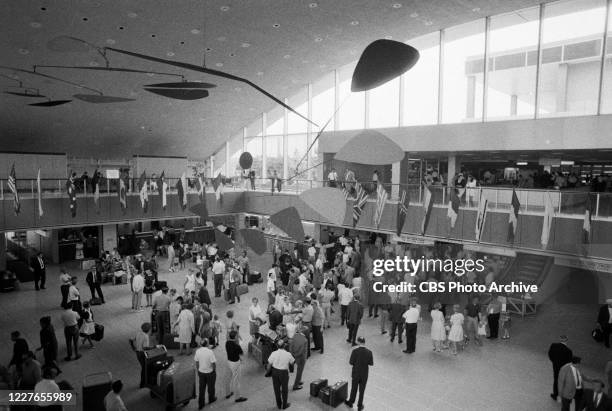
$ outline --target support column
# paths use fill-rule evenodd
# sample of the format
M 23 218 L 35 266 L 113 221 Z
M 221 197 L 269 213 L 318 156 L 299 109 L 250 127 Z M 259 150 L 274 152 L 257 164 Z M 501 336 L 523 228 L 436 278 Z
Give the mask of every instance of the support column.
M 565 112 L 567 109 L 567 89 L 568 67 L 568 63 L 563 63 L 558 66 L 557 86 L 556 91 L 556 112 L 559 113 Z
M 461 162 L 459 158 L 455 155 L 453 154 L 448 156 L 448 179 L 447 184 L 450 186 L 454 185 L 454 178 L 455 174 L 459 172 L 461 169 Z
M 229 141 L 226 141 L 225 146 L 225 176 L 228 177 L 232 177 L 233 175 L 234 174 L 230 175 L 229 162 L 230 164 L 230 145 Z
M 401 176 L 401 162 L 392 163 L 391 178 L 391 184 L 392 182 L 391 191 L 391 199 L 399 199 L 399 192 L 400 185 L 399 187 Z
M 2 271 L 6 270 L 6 233 L 2 232 L 0 232 L 0 271 Z

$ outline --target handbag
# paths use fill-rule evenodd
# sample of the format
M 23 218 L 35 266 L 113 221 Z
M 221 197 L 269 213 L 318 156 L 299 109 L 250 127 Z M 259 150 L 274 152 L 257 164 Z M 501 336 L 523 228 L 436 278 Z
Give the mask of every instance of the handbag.
M 596 327 L 591 333 L 594 340 L 599 343 L 603 342 L 604 339 L 603 332 L 600 327 Z

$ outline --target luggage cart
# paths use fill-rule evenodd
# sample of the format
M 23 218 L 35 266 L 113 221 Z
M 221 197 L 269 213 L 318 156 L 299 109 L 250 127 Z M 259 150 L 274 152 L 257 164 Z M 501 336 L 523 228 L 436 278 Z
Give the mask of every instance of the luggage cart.
M 152 350 L 145 351 L 145 355 L 149 354 L 145 361 L 146 366 L 151 365 L 151 370 L 146 369 L 146 380 L 145 387 L 149 389 L 151 398 L 158 398 L 162 400 L 166 406 L 166 411 L 173 411 L 180 405 L 187 406 L 190 400 L 196 398 L 196 381 L 194 369 L 188 364 L 174 363 L 172 357 L 167 355 L 165 347 Z M 161 368 L 153 364 L 161 364 Z

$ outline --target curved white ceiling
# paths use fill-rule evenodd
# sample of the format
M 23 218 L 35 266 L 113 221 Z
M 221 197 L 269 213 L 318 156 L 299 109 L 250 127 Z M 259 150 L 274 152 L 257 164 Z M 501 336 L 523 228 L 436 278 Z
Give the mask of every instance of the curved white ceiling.
M 105 62 L 97 53 L 60 53 L 49 50 L 46 45 L 50 39 L 63 35 L 74 36 L 100 46 L 109 46 L 159 57 L 201 65 L 247 78 L 281 98 L 288 96 L 299 86 L 315 80 L 330 70 L 355 60 L 368 42 L 388 36 L 401 41 L 447 27 L 490 15 L 536 5 L 539 0 L 307 0 L 141 0 L 119 1 L 87 0 L 22 0 L 4 2 L 0 20 L 4 35 L 0 37 L 1 65 L 29 69 L 36 65 L 73 65 L 100 66 Z M 26 104 L 41 100 L 0 93 L 0 151 L 66 152 L 70 155 L 104 158 L 111 157 L 128 157 L 133 154 L 177 155 L 201 158 L 209 155 L 233 133 L 260 113 L 274 107 L 274 102 L 245 85 L 212 76 L 145 61 L 109 52 L 111 66 L 183 74 L 186 79 L 218 84 L 204 100 L 186 101 L 172 100 L 144 91 L 142 85 L 175 80 L 167 76 L 51 69 L 38 69 L 42 72 L 99 90 L 108 95 L 136 100 L 110 104 L 93 104 L 78 100 L 51 108 L 31 107 Z M 9 70 L 0 70 L 1 74 L 18 77 L 28 87 L 39 88 L 41 93 L 56 99 L 65 99 L 88 91 L 47 79 Z M 5 92 L 18 83 L 0 76 L 0 84 Z

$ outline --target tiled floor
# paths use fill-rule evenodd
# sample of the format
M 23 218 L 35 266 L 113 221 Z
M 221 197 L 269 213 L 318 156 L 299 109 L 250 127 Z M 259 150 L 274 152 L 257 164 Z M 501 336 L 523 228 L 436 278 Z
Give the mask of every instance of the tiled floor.
M 404 347 L 390 343 L 388 337 L 380 335 L 378 321 L 366 317 L 358 333 L 366 337 L 368 346 L 374 351 L 374 363 L 366 390 L 365 404 L 367 410 L 552 410 L 561 408 L 548 397 L 552 383 L 552 371 L 546 353 L 549 344 L 561 333 L 567 333 L 574 352 L 582 357 L 586 375 L 602 377 L 604 362 L 612 358 L 612 352 L 591 341 L 590 332 L 594 324 L 597 306 L 569 306 L 551 305 L 542 307 L 535 318 L 513 320 L 512 339 L 504 341 L 487 342 L 481 347 L 470 345 L 456 357 L 447 352 L 435 353 L 431 350 L 428 319 L 419 325 L 416 353 L 410 356 L 401 352 Z M 143 322 L 148 320 L 150 312 L 132 313 L 129 286 L 103 285 L 107 305 L 94 307 L 96 320 L 105 325 L 105 337 L 94 349 L 84 348 L 80 361 L 59 363 L 64 372 L 61 377 L 73 383 L 79 391 L 84 375 L 110 370 L 114 377 L 122 379 L 125 385 L 123 397 L 130 411 L 165 409 L 160 401 L 149 397 L 148 390 L 138 390 L 139 366 L 127 340 Z M 34 348 L 38 345 L 38 317 L 49 312 L 53 317 L 60 346 L 60 359 L 66 354 L 59 317 L 61 312 L 57 267 L 49 267 L 47 291 L 35 292 L 32 283 L 23 284 L 21 291 L 0 295 L 0 319 L 1 341 L 5 348 L 0 353 L 0 360 L 5 365 L 10 357 L 10 330 L 20 330 Z M 349 357 L 351 349 L 346 342 L 346 330 L 336 321 L 332 328 L 325 330 L 325 355 L 314 353 L 307 363 L 303 380 L 307 383 L 302 391 L 289 393 L 292 410 L 329 409 L 318 400 L 309 398 L 308 382 L 322 376 L 332 382 L 350 377 Z M 219 400 L 207 409 L 230 410 L 276 410 L 271 381 L 263 376 L 263 369 L 248 357 L 243 372 L 242 387 L 248 401 L 240 404 L 225 399 L 227 368 L 222 346 L 215 350 L 218 362 L 217 392 Z M 247 314 L 251 296 L 257 296 L 265 302 L 265 284 L 250 286 L 250 293 L 234 309 L 237 313 L 237 320 L 244 330 L 248 329 Z M 160 277 L 176 289 L 182 286 L 185 272 L 172 273 L 162 270 Z M 265 272 L 271 256 L 258 257 L 252 255 L 252 265 Z M 88 298 L 89 291 L 84 281 L 84 273 L 75 269 L 70 272 L 80 277 L 81 293 Z M 224 315 L 228 305 L 221 299 L 214 299 L 213 311 Z M 197 401 L 192 401 L 184 410 L 197 410 Z M 177 361 L 192 361 L 185 356 L 177 357 Z M 337 409 L 347 409 L 343 404 Z

